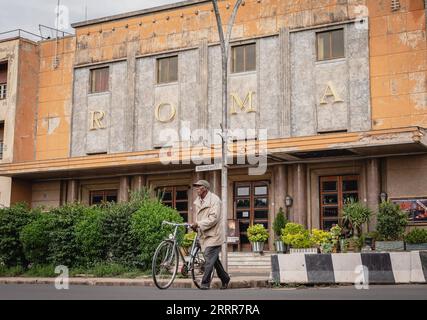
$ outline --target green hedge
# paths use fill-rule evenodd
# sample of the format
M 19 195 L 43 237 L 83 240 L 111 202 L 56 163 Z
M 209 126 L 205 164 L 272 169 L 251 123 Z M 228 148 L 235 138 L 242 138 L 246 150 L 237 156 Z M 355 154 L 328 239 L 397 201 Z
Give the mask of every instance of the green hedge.
M 145 191 L 141 193 L 131 195 L 130 201 L 125 203 L 107 203 L 100 206 L 87 206 L 80 204 L 69 204 L 43 213 L 39 210 L 31 211 L 26 205 L 18 205 L 0 210 L 0 266 L 9 267 L 19 266 L 25 268 L 29 266 L 50 265 L 65 265 L 69 267 L 91 268 L 96 265 L 118 265 L 129 268 L 149 269 L 152 256 L 158 244 L 171 232 L 171 228 L 160 226 L 163 220 L 182 222 L 182 218 L 177 211 L 164 205 L 157 199 L 151 199 Z

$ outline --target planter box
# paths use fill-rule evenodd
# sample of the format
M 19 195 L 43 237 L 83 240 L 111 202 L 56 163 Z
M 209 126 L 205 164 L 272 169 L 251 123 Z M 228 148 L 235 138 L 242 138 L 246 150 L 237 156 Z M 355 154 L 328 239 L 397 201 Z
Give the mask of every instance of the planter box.
M 252 242 L 251 245 L 252 245 L 252 249 L 254 253 L 262 253 L 264 248 L 264 242 Z
M 317 254 L 318 252 L 318 248 L 306 248 L 302 249 L 290 248 L 290 254 L 300 253 L 301 254 Z
M 405 251 L 405 246 L 404 241 L 376 241 L 375 244 L 375 251 L 383 251 L 387 252 L 394 251 Z
M 427 250 L 427 243 L 414 244 L 410 244 L 406 243 L 406 250 L 409 251 L 420 251 Z
M 282 242 L 283 241 L 277 241 L 276 239 L 275 244 L 276 252 L 281 253 L 285 253 L 287 250 L 287 245 Z

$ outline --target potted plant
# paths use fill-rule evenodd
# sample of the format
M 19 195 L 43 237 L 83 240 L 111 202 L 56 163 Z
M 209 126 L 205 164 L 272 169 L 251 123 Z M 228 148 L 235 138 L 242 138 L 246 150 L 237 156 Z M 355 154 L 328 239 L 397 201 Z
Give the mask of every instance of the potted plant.
M 426 229 L 422 229 L 416 228 L 408 233 L 405 237 L 406 246 L 406 250 L 410 251 L 427 250 L 427 231 Z
M 379 238 L 376 242 L 375 247 L 377 251 L 404 251 L 404 241 L 403 241 L 405 229 L 407 224 L 407 214 L 400 209 L 399 205 L 391 203 L 390 201 L 385 201 L 380 204 L 377 220 L 377 226 L 378 238 Z
M 317 253 L 319 249 L 314 247 L 314 243 L 309 231 L 305 229 L 302 225 L 294 223 L 288 223 L 282 231 L 282 239 L 284 243 L 290 246 L 290 253 Z
M 353 200 L 355 199 L 351 199 L 344 204 L 343 212 L 343 225 L 347 228 L 348 232 L 348 246 L 347 250 L 351 252 L 359 251 L 359 238 L 362 233 L 362 229 L 363 225 L 367 223 L 369 219 L 372 214 L 372 211 L 361 203 Z
M 183 251 L 183 255 L 185 256 L 189 255 L 189 250 L 190 250 L 195 237 L 196 237 L 197 233 L 193 231 L 190 232 L 185 234 L 181 243 L 181 247 Z
M 330 229 L 331 241 L 333 247 L 332 248 L 332 252 L 336 253 L 337 251 L 338 253 L 338 247 L 340 240 L 341 235 L 342 233 L 342 229 L 339 225 L 335 225 Z
M 285 216 L 282 208 L 280 208 L 278 213 L 277 214 L 273 223 L 273 230 L 276 236 L 275 243 L 276 252 L 281 253 L 287 252 L 286 251 L 285 245 L 281 238 L 282 228 L 283 230 L 288 222 Z
M 268 237 L 268 232 L 262 224 L 256 224 L 252 226 L 250 226 L 247 230 L 247 232 L 248 238 L 252 245 L 253 252 L 258 253 L 262 253 L 263 251 L 265 241 L 267 241 Z
M 321 253 L 331 253 L 333 248 L 332 240 L 332 236 L 331 233 L 323 230 L 316 229 L 312 229 L 311 235 L 311 239 L 314 244 L 317 245 L 320 250 Z

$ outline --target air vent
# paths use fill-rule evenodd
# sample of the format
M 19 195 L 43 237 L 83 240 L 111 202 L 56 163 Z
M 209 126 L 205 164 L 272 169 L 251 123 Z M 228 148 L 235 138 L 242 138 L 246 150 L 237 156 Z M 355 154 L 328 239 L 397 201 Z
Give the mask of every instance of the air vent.
M 400 10 L 401 7 L 400 0 L 392 0 L 391 3 L 391 11 L 396 11 Z

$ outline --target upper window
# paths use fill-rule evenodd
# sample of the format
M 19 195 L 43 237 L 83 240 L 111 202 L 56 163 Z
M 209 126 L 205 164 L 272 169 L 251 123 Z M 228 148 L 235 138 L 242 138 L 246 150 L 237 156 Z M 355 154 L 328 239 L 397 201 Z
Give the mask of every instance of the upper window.
M 182 217 L 183 217 L 184 221 L 188 221 L 188 187 L 183 186 L 181 187 L 173 187 L 161 188 L 157 189 L 157 193 L 161 196 L 162 203 L 177 210 Z
M 317 33 L 317 60 L 320 61 L 340 58 L 344 58 L 344 29 L 335 30 L 326 32 Z
M 255 43 L 250 44 L 237 46 L 232 47 L 232 73 L 236 73 L 252 71 L 256 70 L 256 47 Z
M 157 59 L 157 84 L 174 82 L 178 81 L 178 56 L 172 56 L 170 57 L 169 57 Z
M 8 68 L 8 64 L 7 62 L 5 63 L 0 63 L 0 100 L 6 98 L 7 88 L 7 78 Z
M 92 69 L 91 72 L 91 93 L 96 93 L 109 91 L 109 67 L 103 67 L 105 68 Z
M 97 190 L 99 191 L 94 191 L 90 192 L 90 205 L 95 205 L 102 204 L 108 202 L 117 202 L 118 196 L 118 191 L 116 190 Z

